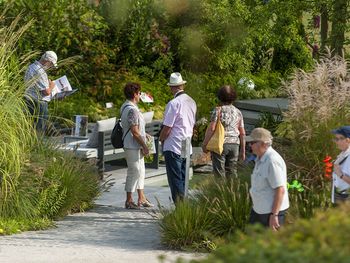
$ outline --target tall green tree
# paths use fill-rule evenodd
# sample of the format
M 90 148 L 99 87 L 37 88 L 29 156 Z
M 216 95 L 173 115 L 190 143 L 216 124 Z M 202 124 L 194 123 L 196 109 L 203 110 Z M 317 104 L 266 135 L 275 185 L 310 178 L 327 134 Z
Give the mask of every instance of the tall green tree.
M 349 17 L 348 10 L 350 1 L 348 0 L 334 0 L 333 3 L 332 29 L 331 36 L 331 47 L 333 51 L 333 54 L 342 56 L 344 51 L 343 49 L 345 41 L 345 35 L 347 27 L 347 22 Z

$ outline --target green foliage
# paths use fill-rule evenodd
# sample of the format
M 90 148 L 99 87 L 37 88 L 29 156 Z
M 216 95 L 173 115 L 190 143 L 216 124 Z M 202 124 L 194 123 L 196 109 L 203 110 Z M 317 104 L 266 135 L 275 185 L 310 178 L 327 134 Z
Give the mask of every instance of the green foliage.
M 282 116 L 280 115 L 277 116 L 269 112 L 262 112 L 259 119 L 259 123 L 258 123 L 257 127 L 262 127 L 268 130 L 273 134 L 271 135 L 275 135 L 275 133 L 278 128 L 278 127 L 282 122 Z M 282 115 L 282 112 L 281 113 Z
M 63 125 L 72 126 L 74 121 L 73 119 L 74 115 L 88 115 L 88 122 L 95 122 L 101 119 L 108 114 L 107 110 L 99 104 L 97 103 L 90 97 L 87 94 L 79 93 L 64 99 L 64 102 L 60 101 L 54 101 L 49 104 L 50 109 L 51 121 L 56 122 L 63 123 Z M 72 122 L 66 121 L 71 120 Z
M 164 210 L 162 212 L 163 217 L 160 222 L 162 241 L 170 247 L 177 248 L 182 248 L 203 249 L 210 250 L 216 248 L 217 243 L 223 243 L 222 238 L 226 239 L 238 230 L 244 230 L 246 225 L 249 213 L 251 207 L 248 190 L 248 184 L 244 181 L 240 179 L 228 180 L 217 180 L 211 177 L 198 187 L 194 196 L 178 204 L 175 209 L 170 211 Z
M 196 74 L 189 72 L 183 72 L 183 76 L 187 81 L 186 88 L 186 92 L 196 100 L 197 106 L 197 119 L 204 117 L 208 119 L 210 115 L 210 111 L 216 106 L 218 105 L 217 92 L 223 85 L 231 85 L 236 91 L 239 100 L 243 99 L 260 98 L 277 96 L 281 91 L 275 87 L 277 87 L 280 81 L 278 73 L 274 74 L 261 73 L 255 77 L 252 77 L 256 85 L 254 90 L 250 90 L 245 86 L 237 84 L 240 78 L 247 75 L 240 75 L 232 73 L 223 75 L 211 74 Z
M 48 143 L 44 143 L 33 150 L 32 159 L 33 165 L 39 165 L 43 169 L 40 187 L 41 189 L 38 199 L 38 204 L 39 214 L 54 218 L 68 214 L 72 212 L 77 212 L 82 211 L 86 208 L 92 206 L 94 198 L 99 194 L 99 183 L 96 172 L 93 165 L 80 160 L 72 153 L 57 152 L 52 144 Z
M 47 226 L 47 218 L 54 218 L 65 215 L 70 212 L 82 210 L 92 203 L 99 191 L 98 181 L 95 171 L 88 165 L 70 155 L 57 151 L 57 144 L 48 144 L 47 139 L 39 138 L 32 126 L 32 119 L 26 110 L 27 108 L 22 99 L 24 89 L 22 63 L 28 61 L 28 56 L 18 58 L 15 54 L 17 42 L 31 23 L 24 27 L 18 27 L 19 17 L 14 20 L 10 26 L 0 28 L 0 93 L 1 99 L 0 122 L 2 126 L 0 142 L 2 154 L 0 160 L 0 180 L 1 184 L 0 199 L 0 216 L 4 229 L 0 230 L 4 233 L 14 233 L 18 230 L 37 229 Z
M 61 191 L 60 186 L 61 185 L 55 184 L 51 184 L 51 185 L 44 189 L 41 193 L 39 197 L 38 209 L 39 211 L 38 212 L 40 216 L 46 216 L 49 218 L 51 218 L 58 214 L 59 211 L 63 204 L 66 197 L 66 192 L 67 190 L 63 188 Z
M 201 260 L 194 260 L 190 262 L 208 262 L 212 263 L 231 262 L 257 262 L 261 263 L 268 262 L 284 262 L 288 263 L 305 262 L 318 262 L 322 263 L 331 262 L 347 262 L 350 255 L 349 245 L 343 240 L 347 240 L 349 233 L 350 220 L 348 216 L 350 209 L 348 205 L 343 207 L 320 213 L 318 213 L 316 217 L 309 220 L 300 220 L 292 225 L 286 226 L 276 233 L 269 231 L 260 230 L 255 232 L 251 231 L 248 236 L 242 235 L 233 243 L 215 251 L 207 259 Z
M 289 195 L 291 207 L 288 214 L 293 218 L 303 218 L 307 219 L 312 218 L 315 214 L 316 210 L 321 208 L 324 209 L 331 207 L 331 195 L 330 190 L 332 186 L 325 184 L 326 187 L 315 186 L 311 185 L 311 186 L 305 186 L 304 192 L 299 192 L 295 190 L 289 190 Z M 308 185 L 308 182 L 305 180 L 303 180 L 304 184 Z
M 26 14 L 23 18 L 24 24 L 34 19 L 33 25 L 25 33 L 19 41 L 19 53 L 24 54 L 34 49 L 42 52 L 49 50 L 53 50 L 57 52 L 59 60 L 72 56 L 80 55 L 80 59 L 76 60 L 74 64 L 63 66 L 54 74 L 57 76 L 67 74 L 73 85 L 83 92 L 87 92 L 93 97 L 100 100 L 109 98 L 112 91 L 112 87 L 115 77 L 115 66 L 111 62 L 118 51 L 105 41 L 108 34 L 108 25 L 100 15 L 84 0 L 67 0 L 50 2 L 29 0 L 30 1 L 10 1 L 6 15 L 10 19 L 22 12 Z
M 147 77 L 152 79 L 158 75 L 163 73 L 167 75 L 172 71 L 172 54 L 169 50 L 170 44 L 168 37 L 165 33 L 162 24 L 164 17 L 161 6 L 157 6 L 154 0 L 135 1 L 129 0 L 110 0 L 101 2 L 100 11 L 111 25 L 115 39 L 113 39 L 114 45 L 117 46 L 119 51 L 116 60 L 119 67 L 132 68 L 142 77 Z
M 54 225 L 53 221 L 49 219 L 44 217 L 44 218 L 27 219 L 21 218 L 8 219 L 2 218 L 0 220 L 0 236 L 3 235 L 17 234 L 24 231 L 33 231 L 46 229 L 50 227 L 55 226 Z
M 160 227 L 162 232 L 161 237 L 162 242 L 166 243 L 169 247 L 174 248 L 184 248 L 192 246 L 195 243 L 200 243 L 208 237 L 208 233 L 207 233 L 209 226 L 213 224 L 209 215 L 208 209 L 206 207 L 206 203 L 203 203 L 201 206 L 191 200 L 187 200 L 178 203 L 174 211 L 161 210 L 162 215 L 163 217 L 160 222 Z
M 288 134 L 291 140 L 291 144 L 285 152 L 290 166 L 290 170 L 296 172 L 301 172 L 303 183 L 307 183 L 307 186 L 316 185 L 324 187 L 323 165 L 322 161 L 327 154 L 335 158 L 339 151 L 332 141 L 332 135 L 331 130 L 339 126 L 342 126 L 348 123 L 350 111 L 348 100 L 349 98 L 347 89 L 348 77 L 347 62 L 340 58 L 325 58 L 318 64 L 316 64 L 313 70 L 307 73 L 302 71 L 296 72 L 290 82 L 286 83 L 285 88 L 290 97 L 288 110 L 285 114 L 284 121 L 276 132 L 282 136 Z
M 211 178 L 200 187 L 197 195 L 196 193 L 196 198 L 198 198 L 198 204 L 202 204 L 207 203 L 209 210 L 210 217 L 215 224 L 210 226 L 210 233 L 216 236 L 232 235 L 237 229 L 244 231 L 246 225 L 248 220 L 248 216 L 251 208 L 248 186 L 247 182 L 237 178 L 231 179 L 219 179 Z
M 22 216 L 30 213 L 25 204 L 18 200 L 19 191 L 17 181 L 21 173 L 22 164 L 26 159 L 29 153 L 28 149 L 36 142 L 34 131 L 31 126 L 31 120 L 27 115 L 23 101 L 21 100 L 24 88 L 22 75 L 22 69 L 19 63 L 20 59 L 13 55 L 16 46 L 20 38 L 24 32 L 30 25 L 30 23 L 23 28 L 17 28 L 19 19 L 20 18 L 16 18 L 9 27 L 0 27 L 0 98 L 0 123 L 1 127 L 0 134 L 0 147 L 1 151 L 0 158 L 0 181 L 1 185 L 0 194 L 0 217 L 11 213 L 11 211 L 22 211 Z M 13 205 L 12 208 L 7 205 L 10 201 Z M 28 57 L 22 57 L 21 60 L 26 60 Z

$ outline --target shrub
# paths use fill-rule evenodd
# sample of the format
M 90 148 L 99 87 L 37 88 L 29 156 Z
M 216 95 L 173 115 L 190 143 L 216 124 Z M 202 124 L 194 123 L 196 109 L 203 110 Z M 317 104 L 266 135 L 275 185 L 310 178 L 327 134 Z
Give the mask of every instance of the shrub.
M 209 215 L 208 208 L 206 208 L 206 204 L 199 205 L 191 200 L 184 200 L 183 202 L 179 202 L 174 210 L 166 211 L 168 210 L 162 210 L 162 218 L 160 222 L 160 227 L 162 232 L 161 237 L 162 242 L 166 243 L 169 247 L 178 249 L 183 248 L 190 247 L 197 243 L 199 244 L 208 238 L 208 230 L 209 226 L 213 224 Z
M 0 195 L 0 217 L 11 214 L 14 210 L 22 215 L 30 214 L 30 210 L 26 210 L 26 205 L 20 202 L 17 197 L 19 195 L 17 182 L 20 175 L 22 166 L 28 156 L 30 147 L 36 142 L 34 130 L 31 125 L 31 118 L 27 117 L 26 107 L 22 100 L 24 88 L 22 72 L 18 58 L 14 54 L 15 48 L 19 39 L 23 33 L 32 23 L 28 23 L 25 27 L 17 28 L 19 19 L 20 18 L 16 18 L 9 27 L 0 27 L 0 98 L 0 123 L 1 127 L 0 134 L 0 147 L 1 151 L 0 158 L 0 182 L 1 186 Z M 22 60 L 26 61 L 27 57 L 23 57 Z M 7 206 L 11 203 L 12 207 Z
M 343 242 L 349 237 L 350 221 L 349 215 L 350 209 L 349 205 L 342 207 L 319 213 L 313 218 L 309 220 L 300 220 L 292 225 L 286 226 L 276 233 L 271 231 L 260 230 L 256 232 L 251 231 L 250 236 L 242 235 L 233 243 L 215 251 L 207 259 L 201 260 L 194 260 L 190 262 L 208 262 L 212 263 L 231 262 L 257 262 L 261 263 L 268 262 L 283 262 L 287 263 L 306 262 L 317 262 L 321 263 L 336 262 L 347 262 L 350 255 L 350 248 L 347 242 Z
M 209 210 L 210 217 L 214 223 L 209 228 L 210 232 L 215 236 L 219 236 L 231 235 L 237 230 L 244 231 L 246 225 L 248 221 L 248 218 L 251 207 L 251 203 L 249 195 L 248 184 L 241 179 L 222 179 L 210 178 L 199 187 L 196 197 L 198 205 L 205 204 Z
M 17 29 L 19 18 L 18 16 L 9 27 L 0 27 L 0 94 L 1 98 L 0 107 L 0 123 L 2 128 L 0 132 L 0 146 L 2 154 L 0 160 L 0 181 L 1 185 L 0 198 L 0 233 L 12 233 L 18 230 L 39 229 L 50 225 L 48 218 L 54 218 L 65 215 L 70 212 L 79 211 L 91 206 L 93 200 L 99 192 L 99 186 L 96 172 L 87 164 L 70 155 L 57 151 L 57 145 L 48 143 L 50 139 L 44 138 L 39 138 L 33 127 L 32 119 L 23 100 L 24 85 L 23 80 L 23 70 L 21 62 L 26 62 L 28 57 L 18 58 L 14 55 L 17 42 L 23 33 L 32 23 Z
M 79 159 L 72 153 L 57 152 L 52 144 L 44 143 L 41 146 L 40 144 L 33 150 L 32 159 L 33 164 L 43 168 L 39 188 L 38 205 L 39 215 L 54 218 L 62 216 L 74 212 L 80 212 L 93 205 L 93 201 L 99 192 L 99 183 L 96 170 L 93 165 Z M 26 174 L 30 177 L 32 175 Z
M 195 194 L 191 197 L 183 202 L 178 203 L 174 210 L 166 211 L 165 209 L 162 213 L 163 217 L 160 222 L 162 241 L 172 248 L 186 248 L 211 250 L 216 248 L 217 243 L 225 242 L 230 236 L 238 230 L 244 230 L 246 225 L 251 206 L 248 191 L 248 186 L 246 182 L 240 179 L 230 180 L 217 180 L 214 178 L 210 178 L 198 187 Z
M 309 176 L 306 178 L 301 178 L 307 186 L 316 185 L 323 187 L 328 187 L 325 183 L 323 176 L 323 165 L 322 161 L 326 155 L 336 157 L 337 153 L 332 140 L 331 130 L 339 126 L 345 125 L 348 121 L 350 116 L 350 107 L 349 102 L 350 96 L 348 89 L 350 76 L 347 68 L 347 64 L 345 60 L 339 57 L 330 58 L 325 56 L 315 67 L 311 72 L 297 71 L 289 82 L 283 84 L 289 96 L 289 106 L 288 110 L 284 115 L 284 122 L 278 129 L 277 133 L 283 137 L 287 134 L 291 140 L 291 144 L 285 153 L 289 161 L 290 171 L 304 171 L 300 174 Z

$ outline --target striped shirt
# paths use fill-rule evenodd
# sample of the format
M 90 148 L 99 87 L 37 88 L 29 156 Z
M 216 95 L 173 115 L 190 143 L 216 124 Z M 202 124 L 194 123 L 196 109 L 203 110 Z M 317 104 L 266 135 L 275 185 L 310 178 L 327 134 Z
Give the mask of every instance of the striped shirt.
M 30 97 L 36 100 L 42 100 L 42 91 L 46 90 L 49 86 L 49 80 L 47 74 L 44 69 L 42 64 L 38 61 L 35 61 L 34 63 L 29 66 L 25 74 L 25 78 L 24 78 L 27 88 L 25 92 L 25 95 Z

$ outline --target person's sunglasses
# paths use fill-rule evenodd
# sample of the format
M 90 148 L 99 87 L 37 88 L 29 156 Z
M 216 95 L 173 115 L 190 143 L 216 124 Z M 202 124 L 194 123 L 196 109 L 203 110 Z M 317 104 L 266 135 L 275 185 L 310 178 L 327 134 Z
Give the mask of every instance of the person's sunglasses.
M 260 141 L 252 141 L 247 143 L 250 145 L 252 145 Z
M 337 142 L 340 141 L 347 139 L 344 137 L 336 137 L 332 139 L 334 140 L 333 141 Z

